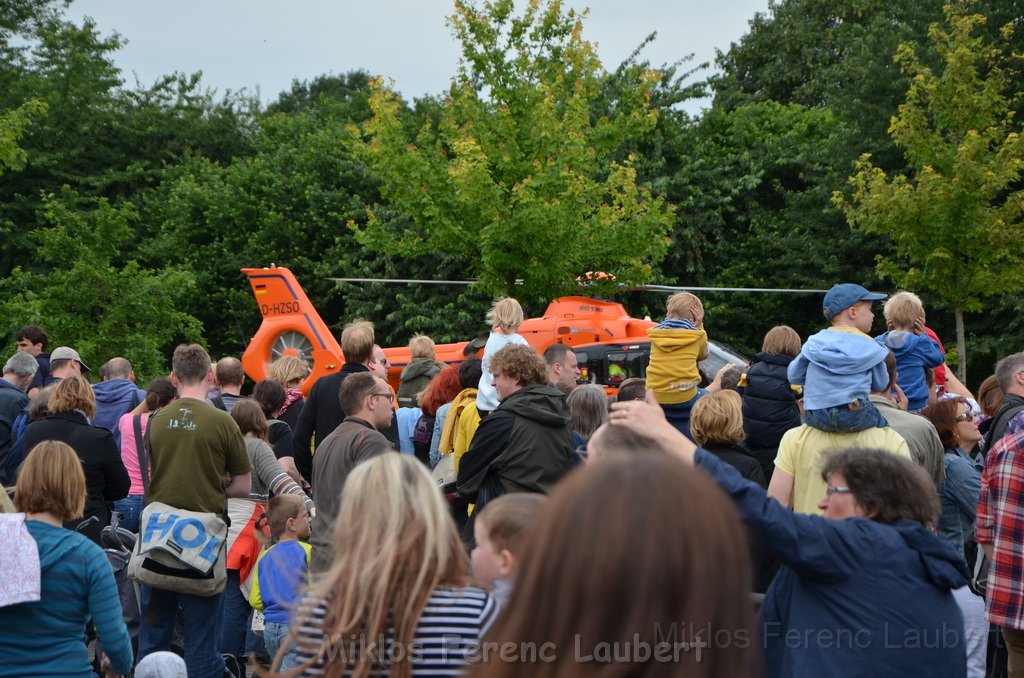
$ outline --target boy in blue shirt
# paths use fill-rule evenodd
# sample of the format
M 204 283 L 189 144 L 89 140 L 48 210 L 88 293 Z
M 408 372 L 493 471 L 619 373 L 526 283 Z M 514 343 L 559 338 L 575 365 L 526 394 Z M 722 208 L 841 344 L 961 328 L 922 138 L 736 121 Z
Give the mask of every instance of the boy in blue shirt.
M 885 295 L 871 292 L 859 285 L 847 283 L 834 285 L 824 297 L 823 316 L 831 322 L 831 327 L 810 337 L 787 369 L 790 383 L 804 386 L 804 423 L 820 430 L 831 432 L 856 432 L 876 427 L 887 427 L 888 423 L 869 399 L 870 392 L 884 390 L 890 381 L 884 362 L 889 351 L 868 335 L 874 317 L 871 306 L 873 301 L 884 299 Z
M 255 566 L 249 600 L 254 609 L 265 611 L 264 643 L 270 656 L 276 658 L 282 646 L 288 638 L 291 613 L 298 606 L 302 594 L 309 582 L 308 567 L 311 550 L 310 544 L 298 540 L 310 537 L 310 515 L 301 496 L 290 494 L 272 496 L 267 509 L 267 518 L 273 545 L 261 554 Z M 276 669 L 283 672 L 298 666 L 295 642 L 291 640 Z
M 892 351 L 896 359 L 897 371 L 897 384 L 902 390 L 907 399 L 908 411 L 916 413 L 928 406 L 929 392 L 925 371 L 943 364 L 944 356 L 939 345 L 924 333 L 925 323 L 925 312 L 918 296 L 910 292 L 898 292 L 885 303 L 883 310 L 888 331 L 877 337 L 878 343 Z

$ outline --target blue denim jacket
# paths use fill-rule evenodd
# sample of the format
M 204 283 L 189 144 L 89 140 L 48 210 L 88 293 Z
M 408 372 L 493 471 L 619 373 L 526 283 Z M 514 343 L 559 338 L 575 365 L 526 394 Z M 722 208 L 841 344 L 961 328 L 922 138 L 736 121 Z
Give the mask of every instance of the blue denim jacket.
M 980 492 L 981 470 L 964 450 L 957 448 L 947 448 L 944 457 L 946 478 L 937 488 L 941 506 L 941 512 L 937 528 L 938 534 L 947 541 L 963 556 L 965 542 L 973 539 L 976 513 Z

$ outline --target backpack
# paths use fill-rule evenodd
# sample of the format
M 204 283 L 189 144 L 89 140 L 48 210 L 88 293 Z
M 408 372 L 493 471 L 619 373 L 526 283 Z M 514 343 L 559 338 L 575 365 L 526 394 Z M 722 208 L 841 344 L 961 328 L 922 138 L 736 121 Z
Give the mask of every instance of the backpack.
M 1024 410 L 1024 398 L 1011 394 L 1006 396 L 1002 405 L 993 417 L 983 439 L 983 452 L 987 455 L 998 441 L 1002 438 L 1009 423 L 1017 414 Z
M 435 417 L 427 415 L 422 415 L 417 422 L 414 429 L 412 438 L 414 445 L 429 447 L 432 439 Z

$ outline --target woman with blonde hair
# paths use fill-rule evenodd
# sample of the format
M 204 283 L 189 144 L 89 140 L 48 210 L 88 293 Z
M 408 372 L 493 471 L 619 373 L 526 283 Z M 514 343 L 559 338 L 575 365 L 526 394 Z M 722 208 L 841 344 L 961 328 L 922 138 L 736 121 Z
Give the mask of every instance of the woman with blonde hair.
M 83 376 L 73 375 L 62 380 L 54 388 L 49 401 L 49 413 L 44 419 L 31 423 L 25 432 L 25 449 L 31 449 L 42 441 L 53 440 L 67 443 L 78 455 L 84 472 L 87 492 L 83 522 L 95 516 L 96 520 L 80 531 L 95 542 L 100 543 L 100 531 L 111 521 L 108 504 L 127 497 L 131 484 L 130 479 L 122 461 L 120 451 L 110 431 L 89 424 L 96 411 L 95 397 L 88 381 Z M 79 521 L 68 522 L 67 527 L 73 530 Z
M 458 676 L 473 659 L 476 646 L 498 612 L 492 597 L 482 590 L 468 586 L 468 559 L 444 500 L 423 465 L 410 455 L 384 454 L 358 464 L 347 479 L 334 531 L 335 561 L 303 600 L 292 626 L 297 641 L 300 675 L 361 678 L 369 675 L 405 678 L 418 675 Z
M 33 447 L 27 456 L 17 482 L 15 502 L 19 514 L 8 514 L 3 522 L 17 521 L 16 526 L 29 535 L 28 549 L 38 549 L 35 567 L 39 587 L 37 596 L 22 597 L 20 602 L 0 606 L 0 658 L 0 676 L 17 675 L 80 677 L 94 676 L 85 639 L 85 627 L 91 619 L 102 641 L 110 671 L 117 674 L 128 674 L 132 665 L 131 641 L 125 625 L 113 573 L 103 551 L 81 534 L 63 528 L 62 524 L 81 517 L 86 503 L 86 478 L 77 454 L 67 443 L 49 440 Z M 5 538 L 5 549 L 0 557 L 8 583 L 24 583 L 16 567 L 27 546 Z
M 766 488 L 767 484 L 762 468 L 758 460 L 744 450 L 740 445 L 744 438 L 744 423 L 741 397 L 734 391 L 724 390 L 711 393 L 698 401 L 694 406 L 691 418 L 691 433 L 695 442 L 738 470 L 744 478 L 757 483 Z
M 287 423 L 293 431 L 296 427 L 299 415 L 304 404 L 304 395 L 300 389 L 301 385 L 310 374 L 310 369 L 306 361 L 295 356 L 285 355 L 273 362 L 269 367 L 267 373 L 267 378 L 280 384 L 285 389 L 286 395 L 284 402 L 270 418 L 275 418 Z

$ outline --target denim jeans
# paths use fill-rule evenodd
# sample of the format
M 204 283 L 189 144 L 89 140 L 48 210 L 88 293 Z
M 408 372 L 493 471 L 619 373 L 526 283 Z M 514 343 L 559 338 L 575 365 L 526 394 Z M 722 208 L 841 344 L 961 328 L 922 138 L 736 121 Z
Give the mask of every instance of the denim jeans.
M 218 648 L 220 653 L 234 655 L 242 664 L 244 655 L 257 655 L 263 641 L 252 631 L 252 608 L 240 589 L 240 576 L 238 570 L 228 569 L 227 574 L 227 584 L 223 595 L 221 620 L 218 632 Z
M 271 659 L 275 659 L 280 648 L 287 639 L 290 628 L 288 624 L 266 621 L 264 632 L 264 641 Z M 277 670 L 284 671 L 295 668 L 298 664 L 296 644 L 293 639 L 285 653 Z
M 846 433 L 857 432 L 876 427 L 888 427 L 888 422 L 879 411 L 876 406 L 866 399 L 859 399 L 849 404 L 814 410 L 805 410 L 803 423 L 820 430 L 828 432 Z
M 141 515 L 143 508 L 144 495 L 129 495 L 123 499 L 116 501 L 114 505 L 116 511 L 122 513 L 122 519 L 119 526 L 135 533 L 139 533 Z
M 222 601 L 222 594 L 206 597 L 184 594 L 142 586 L 142 619 L 139 632 L 138 660 L 153 652 L 170 649 L 178 609 L 180 605 L 184 618 L 184 657 L 189 678 L 222 678 L 225 664 L 217 645 L 217 634 L 219 630 Z

